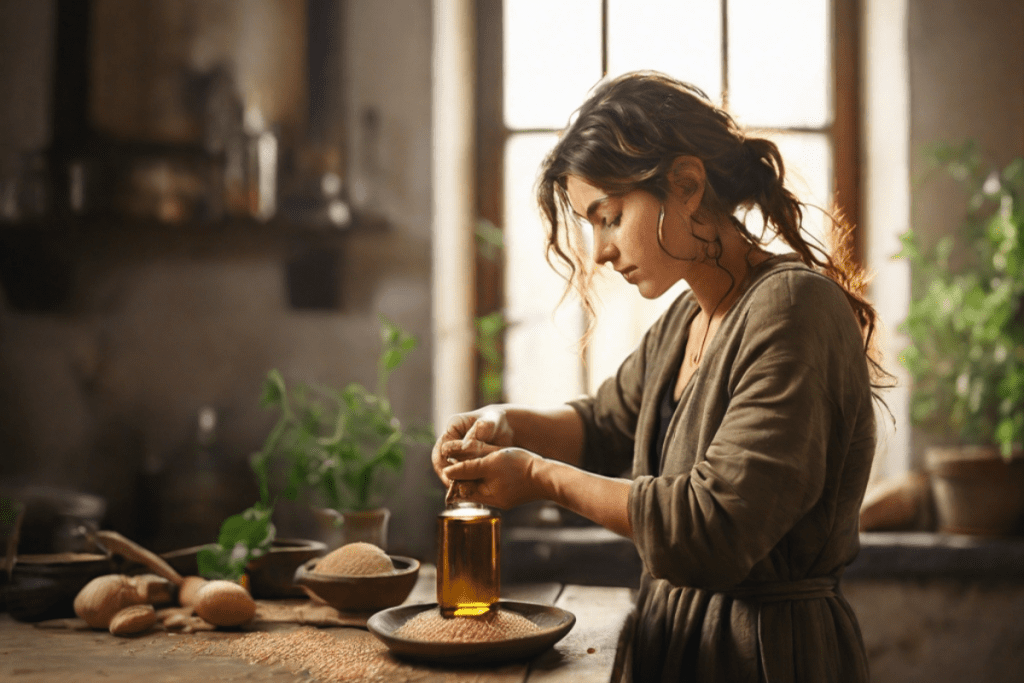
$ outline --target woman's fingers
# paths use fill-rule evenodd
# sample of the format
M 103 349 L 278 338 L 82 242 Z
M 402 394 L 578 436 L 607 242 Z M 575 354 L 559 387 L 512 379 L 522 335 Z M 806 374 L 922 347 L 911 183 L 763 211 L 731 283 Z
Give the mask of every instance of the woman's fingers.
M 499 425 L 503 418 L 501 413 L 492 409 L 485 409 L 479 415 L 466 433 L 464 439 L 467 440 L 473 439 L 488 442 L 494 442 L 499 430 Z
M 444 468 L 443 476 L 450 481 L 471 483 L 472 487 L 466 499 L 492 506 L 505 509 L 538 499 L 543 493 L 532 476 L 533 464 L 539 459 L 535 454 L 516 448 L 498 449 L 481 457 L 457 461 Z
M 489 432 L 491 428 L 489 426 L 485 429 L 484 425 L 489 424 L 478 418 L 465 433 L 462 439 L 463 441 L 468 442 L 474 440 L 486 440 L 486 436 L 480 434 L 483 433 Z
M 503 411 L 500 407 L 488 407 L 480 410 L 456 415 L 449 419 L 444 433 L 435 443 L 430 456 L 434 470 L 446 487 L 452 482 L 444 473 L 444 469 L 453 459 L 459 461 L 468 459 L 479 458 L 503 447 L 511 446 L 513 441 L 512 434 Z
M 447 468 L 454 463 L 478 459 L 498 450 L 498 447 L 477 441 L 467 444 L 460 440 L 443 443 L 438 450 L 438 457 L 435 461 L 435 468 L 444 486 L 450 486 L 452 479 L 447 473 Z
M 448 454 L 445 450 L 451 448 L 450 444 L 460 444 L 471 429 L 474 423 L 474 418 L 467 414 L 460 414 L 452 417 L 449 421 L 445 431 L 437 440 L 432 450 L 432 463 L 436 473 L 440 476 L 443 468 L 447 463 Z
M 440 453 L 445 462 L 451 459 L 460 460 L 464 460 L 472 458 L 478 458 L 498 450 L 498 447 L 481 441 L 472 440 L 468 442 L 464 440 L 448 442 L 442 445 Z
M 484 457 L 476 457 L 457 461 L 444 468 L 443 475 L 448 479 L 457 481 L 479 479 L 484 477 L 487 471 L 487 464 Z

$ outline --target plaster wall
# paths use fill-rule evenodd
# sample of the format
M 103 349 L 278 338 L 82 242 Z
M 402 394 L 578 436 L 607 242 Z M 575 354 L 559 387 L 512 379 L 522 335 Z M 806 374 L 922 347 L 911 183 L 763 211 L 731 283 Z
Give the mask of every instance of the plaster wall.
M 372 213 L 374 228 L 340 239 L 340 304 L 336 310 L 297 310 L 289 306 L 284 265 L 297 249 L 307 248 L 301 235 L 276 235 L 270 230 L 205 230 L 200 226 L 134 229 L 125 225 L 101 226 L 94 237 L 75 235 L 74 243 L 83 246 L 71 259 L 73 297 L 66 309 L 56 313 L 15 311 L 0 291 L 0 481 L 4 489 L 44 484 L 98 494 L 108 499 L 107 525 L 160 551 L 213 540 L 222 518 L 252 504 L 257 496 L 247 457 L 261 446 L 274 417 L 259 407 L 262 381 L 269 369 L 278 368 L 289 378 L 341 386 L 354 380 L 373 386 L 379 343 L 378 314 L 385 315 L 417 336 L 421 345 L 391 379 L 394 412 L 408 422 L 427 423 L 431 418 L 430 209 L 430 0 L 347 0 L 343 5 L 343 71 L 351 133 L 348 176 L 370 192 L 358 208 Z M 433 512 L 440 509 L 443 495 L 429 468 L 429 448 L 419 447 L 410 452 L 401 490 L 389 503 L 393 510 L 391 544 L 397 552 L 427 557 L 433 552 Z M 36 66 L 37 52 L 12 43 L 4 30 L 0 120 L 12 124 L 0 142 L 42 136 L 36 129 L 47 108 L 48 70 Z M 198 411 L 207 405 L 218 412 L 215 477 L 205 490 L 194 463 Z M 53 43 L 31 1 L 2 4 L 14 24 L 37 34 L 31 45 Z M 314 535 L 309 517 L 285 505 L 279 523 L 279 535 Z M 23 115 L 14 77 L 23 78 L 21 66 L 32 76 L 32 116 Z M 371 110 L 378 124 L 374 132 L 358 125 L 359 117 Z
M 982 0 L 967 3 L 954 0 L 908 0 L 908 46 L 909 54 L 911 227 L 927 239 L 954 233 L 965 215 L 964 193 L 953 181 L 939 173 L 930 172 L 928 149 L 938 143 L 958 145 L 968 141 L 976 142 L 986 165 L 1000 169 L 1009 161 L 1024 154 L 1024 37 L 1024 4 L 1016 0 Z M 923 434 L 913 434 L 912 463 L 919 465 L 927 441 Z
M 1024 5 L 1017 0 L 982 0 L 967 3 L 954 0 L 868 0 L 866 47 L 866 173 L 869 243 L 875 247 L 873 269 L 892 280 L 877 279 L 873 295 L 890 328 L 900 322 L 899 299 L 905 298 L 909 275 L 888 260 L 894 252 L 890 238 L 909 227 L 933 237 L 954 232 L 963 216 L 963 198 L 950 183 L 927 175 L 926 148 L 936 143 L 959 143 L 975 139 L 988 164 L 1002 165 L 1024 153 Z M 1024 673 L 1024 636 L 1020 624 L 1024 593 L 1018 581 L 952 579 L 925 575 L 915 578 L 848 579 L 843 582 L 843 591 L 858 617 L 867 649 L 873 682 L 1018 681 Z M 889 446 L 912 445 L 901 465 L 920 466 L 920 455 L 926 443 L 919 434 L 908 440 L 898 434 L 889 436 Z M 884 47 L 906 42 L 906 65 Z M 894 89 L 892 81 L 906 68 L 906 94 Z M 902 203 L 899 195 L 904 186 L 909 194 L 909 206 Z M 904 16 L 894 7 L 903 4 Z M 898 350 L 898 339 L 888 348 Z M 892 32 L 905 31 L 903 38 Z M 983 556 L 975 564 L 984 566 Z
M 1019 582 L 978 582 L 933 578 L 922 578 L 917 580 L 851 580 L 843 582 L 843 592 L 858 617 L 868 656 L 871 679 L 874 683 L 959 683 L 965 681 L 984 681 L 994 683 L 1019 681 L 1024 673 L 1024 626 L 1018 618 L 1024 608 L 1024 589 Z
M 983 0 L 966 4 L 954 0 L 864 0 L 863 7 L 863 160 L 864 220 L 869 268 L 874 277 L 869 293 L 880 315 L 879 338 L 887 369 L 895 374 L 899 386 L 885 394 L 891 415 L 879 413 L 879 446 L 873 475 L 880 479 L 920 466 L 927 441 L 925 435 L 910 432 L 908 375 L 897 360 L 906 340 L 898 331 L 911 297 L 909 265 L 893 257 L 901 248 L 897 237 L 911 228 L 930 240 L 955 231 L 964 214 L 964 198 L 958 186 L 929 169 L 928 149 L 938 143 L 957 145 L 973 139 L 989 165 L 1000 166 L 1024 152 L 1024 30 L 1024 5 L 1013 0 Z

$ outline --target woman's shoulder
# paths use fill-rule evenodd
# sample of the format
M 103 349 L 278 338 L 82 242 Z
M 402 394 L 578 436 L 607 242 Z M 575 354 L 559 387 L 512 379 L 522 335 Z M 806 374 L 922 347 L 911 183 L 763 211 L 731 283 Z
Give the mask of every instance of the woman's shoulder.
M 822 306 L 830 307 L 838 302 L 848 306 L 845 294 L 840 285 L 827 276 L 808 266 L 794 254 L 785 254 L 771 258 L 759 267 L 746 294 L 747 304 L 751 311 L 769 315 L 774 315 L 789 310 L 821 311 Z
M 790 259 L 780 261 L 761 274 L 748 291 L 741 326 L 743 336 L 756 345 L 769 340 L 785 340 L 786 345 L 810 354 L 816 349 L 829 348 L 853 354 L 862 353 L 862 334 L 845 290 L 834 280 L 799 261 Z

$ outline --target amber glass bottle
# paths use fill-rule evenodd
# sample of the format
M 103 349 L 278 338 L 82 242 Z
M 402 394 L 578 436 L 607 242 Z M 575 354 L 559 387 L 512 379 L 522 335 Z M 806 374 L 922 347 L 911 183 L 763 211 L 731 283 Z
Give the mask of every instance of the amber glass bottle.
M 437 525 L 438 554 L 437 569 L 437 600 L 444 617 L 479 615 L 485 613 L 500 599 L 500 514 L 485 507 L 472 503 L 458 502 L 439 513 Z

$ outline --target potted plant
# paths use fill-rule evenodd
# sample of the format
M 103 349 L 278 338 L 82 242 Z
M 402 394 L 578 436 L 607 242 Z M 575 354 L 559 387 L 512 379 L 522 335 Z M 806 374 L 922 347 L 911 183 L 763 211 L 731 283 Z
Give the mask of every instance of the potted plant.
M 911 263 L 912 296 L 907 317 L 900 328 L 911 341 L 899 358 L 913 380 L 910 396 L 910 420 L 936 443 L 925 450 L 926 467 L 930 474 L 940 531 L 988 534 L 1010 533 L 1018 529 L 1024 507 L 1024 465 L 1021 458 L 1021 444 L 1024 439 L 1024 159 L 1018 158 L 999 171 L 985 169 L 974 144 L 959 147 L 939 146 L 932 153 L 936 168 L 943 169 L 966 190 L 967 206 L 961 230 L 927 247 L 913 230 L 903 235 L 900 255 Z
M 381 317 L 382 349 L 377 362 L 377 382 L 373 391 L 355 381 L 340 389 L 301 383 L 289 387 L 279 371 L 271 369 L 264 384 L 262 406 L 279 412 L 278 418 L 261 449 L 253 458 L 253 466 L 260 474 L 261 487 L 267 487 L 274 477 L 285 481 L 280 495 L 292 500 L 301 499 L 317 510 L 327 525 L 339 531 L 328 538 L 328 548 L 352 541 L 367 541 L 386 549 L 389 512 L 384 503 L 404 467 L 406 448 L 415 443 L 433 443 L 432 429 L 405 427 L 393 413 L 387 390 L 388 379 L 417 345 L 416 338 Z M 264 488 L 260 497 L 269 498 L 269 491 Z

